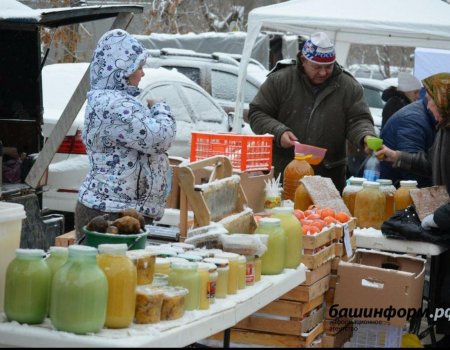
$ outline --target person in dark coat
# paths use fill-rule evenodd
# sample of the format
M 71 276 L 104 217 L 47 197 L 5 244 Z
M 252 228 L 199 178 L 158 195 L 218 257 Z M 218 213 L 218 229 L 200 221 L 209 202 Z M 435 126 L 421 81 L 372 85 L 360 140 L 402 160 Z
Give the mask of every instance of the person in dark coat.
M 385 160 L 392 162 L 393 166 L 423 174 L 427 174 L 431 172 L 434 185 L 442 185 L 446 187 L 448 193 L 450 193 L 450 73 L 441 73 L 428 77 L 422 81 L 427 93 L 428 108 L 433 114 L 437 121 L 438 128 L 433 145 L 428 152 L 411 153 L 395 151 L 385 146 L 375 154 L 379 157 L 385 156 Z M 436 290 L 436 308 L 450 309 L 450 249 L 439 255 L 438 284 Z M 422 220 L 422 227 L 426 229 L 434 227 L 450 234 L 450 203 L 446 203 Z M 445 335 L 438 343 L 438 347 L 448 348 L 450 344 L 450 320 L 444 316 L 436 320 L 436 332 Z M 430 314 L 436 310 L 428 310 Z
M 411 153 L 422 152 L 426 152 L 432 145 L 434 140 L 436 121 L 432 114 L 427 108 L 427 100 L 425 96 L 421 99 L 409 104 L 398 111 L 389 119 L 381 131 L 380 136 L 383 140 L 384 145 L 392 149 Z M 399 187 L 400 180 L 417 180 L 419 188 L 431 186 L 432 184 L 431 174 L 428 176 L 419 175 L 407 170 L 392 167 L 391 163 L 387 162 L 381 162 L 380 167 L 380 177 L 384 179 L 391 179 L 395 187 Z
M 282 178 L 285 167 L 294 159 L 294 141 L 328 149 L 322 163 L 313 167 L 315 174 L 331 178 L 337 189 L 341 192 L 346 183 L 346 140 L 363 147 L 370 153 L 365 142 L 367 136 L 375 136 L 374 123 L 364 96 L 362 87 L 350 73 L 345 72 L 337 62 L 334 46 L 325 33 L 318 32 L 311 35 L 297 56 L 297 61 L 293 60 L 283 66 L 277 65 L 271 72 L 250 105 L 249 122 L 252 129 L 256 134 L 274 134 L 273 162 L 276 178 L 280 173 Z
M 415 101 L 419 98 L 419 94 L 421 87 L 420 81 L 411 74 L 403 72 L 399 72 L 398 77 L 398 87 L 392 86 L 383 91 L 382 98 L 386 103 L 383 108 L 382 115 L 382 122 L 381 129 L 382 129 L 390 117 L 399 110 L 410 103 Z

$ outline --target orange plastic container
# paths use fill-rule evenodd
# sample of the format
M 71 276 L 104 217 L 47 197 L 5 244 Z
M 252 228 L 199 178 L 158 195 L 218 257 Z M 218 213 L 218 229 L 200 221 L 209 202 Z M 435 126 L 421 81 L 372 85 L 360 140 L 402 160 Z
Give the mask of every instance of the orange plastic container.
M 227 156 L 230 160 L 234 169 L 241 171 L 271 170 L 272 164 L 273 135 L 246 135 L 231 133 L 220 133 L 192 132 L 192 137 L 190 157 L 191 162 L 200 160 L 214 156 L 220 155 Z

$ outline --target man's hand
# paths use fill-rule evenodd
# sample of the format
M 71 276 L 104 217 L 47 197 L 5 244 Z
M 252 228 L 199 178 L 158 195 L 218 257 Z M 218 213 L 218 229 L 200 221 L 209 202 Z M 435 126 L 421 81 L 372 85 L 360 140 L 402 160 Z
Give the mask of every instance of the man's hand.
M 294 141 L 298 141 L 297 137 L 290 131 L 287 131 L 282 134 L 280 139 L 280 143 L 283 148 L 289 148 L 294 146 Z
M 376 157 L 385 161 L 387 161 L 391 163 L 395 163 L 397 161 L 398 157 L 398 153 L 395 151 L 384 145 L 381 146 L 383 147 L 379 150 L 375 152 Z
M 431 215 L 428 215 L 422 220 L 421 225 L 424 229 L 428 230 L 432 228 L 438 228 L 438 225 L 435 223 L 434 218 L 434 214 L 429 214 Z

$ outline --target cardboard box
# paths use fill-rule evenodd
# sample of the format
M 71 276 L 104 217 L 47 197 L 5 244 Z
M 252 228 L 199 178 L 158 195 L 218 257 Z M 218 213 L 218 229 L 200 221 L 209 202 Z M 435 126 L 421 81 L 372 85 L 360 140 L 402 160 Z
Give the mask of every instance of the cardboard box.
M 422 304 L 422 296 L 425 272 L 425 266 L 426 260 L 403 254 L 396 254 L 371 250 L 358 249 L 350 260 L 346 262 L 341 260 L 338 267 L 338 274 L 339 278 L 336 284 L 335 296 L 334 300 L 340 317 L 349 317 L 351 311 L 354 318 L 375 321 L 386 321 L 393 325 L 401 326 L 406 323 L 408 309 L 419 309 Z M 406 312 L 402 317 L 396 313 L 405 308 Z

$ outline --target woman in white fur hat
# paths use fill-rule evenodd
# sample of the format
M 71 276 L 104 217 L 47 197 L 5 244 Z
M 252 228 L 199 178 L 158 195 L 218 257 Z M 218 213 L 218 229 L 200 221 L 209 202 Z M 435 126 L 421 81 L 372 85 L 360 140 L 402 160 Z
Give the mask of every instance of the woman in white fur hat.
M 398 77 L 398 87 L 392 86 L 383 91 L 382 98 L 386 103 L 383 109 L 382 114 L 382 123 L 381 128 L 383 128 L 389 118 L 396 112 L 405 106 L 415 101 L 419 98 L 419 93 L 422 87 L 420 81 L 410 73 L 403 72 L 399 72 Z

